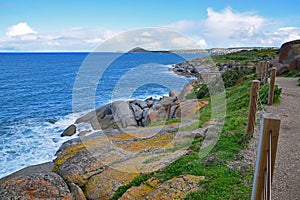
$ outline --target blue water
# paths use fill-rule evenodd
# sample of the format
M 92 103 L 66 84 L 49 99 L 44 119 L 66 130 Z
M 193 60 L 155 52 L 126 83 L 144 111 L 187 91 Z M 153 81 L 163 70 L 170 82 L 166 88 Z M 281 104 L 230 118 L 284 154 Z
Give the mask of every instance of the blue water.
M 116 98 L 123 98 L 121 94 L 126 93 L 124 97 L 144 99 L 150 96 L 158 97 L 167 94 L 170 89 L 179 89 L 183 86 L 183 82 L 165 83 L 161 79 L 170 79 L 164 77 L 177 77 L 168 70 L 171 64 L 178 63 L 190 58 L 198 57 L 202 55 L 184 55 L 184 57 L 172 54 L 132 54 L 100 53 L 96 54 L 97 59 L 91 61 L 88 53 L 0 53 L 0 160 L 0 178 L 24 167 L 53 160 L 55 153 L 61 144 L 71 137 L 61 138 L 60 133 L 86 110 L 98 107 L 113 100 L 112 95 Z M 95 87 L 94 97 L 84 97 L 90 92 L 88 88 Z M 149 80 L 149 83 L 142 85 L 136 83 Z M 74 109 L 74 101 L 77 105 L 78 110 Z M 99 78 L 100 70 L 104 72 Z M 48 120 L 56 120 L 54 124 Z M 79 94 L 77 100 L 73 97 Z M 90 68 L 85 66 L 94 66 Z

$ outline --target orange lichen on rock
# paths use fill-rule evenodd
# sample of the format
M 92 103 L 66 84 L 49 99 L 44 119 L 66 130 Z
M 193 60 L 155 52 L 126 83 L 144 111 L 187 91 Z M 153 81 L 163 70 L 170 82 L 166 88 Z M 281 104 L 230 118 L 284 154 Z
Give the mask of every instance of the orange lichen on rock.
M 130 183 L 138 174 L 136 173 L 130 173 L 113 169 L 114 168 L 109 168 L 104 171 L 103 172 L 92 177 L 90 179 L 86 185 L 85 191 L 87 199 L 109 199 L 118 188 L 123 185 Z
M 165 134 L 155 137 L 151 138 L 137 141 L 133 141 L 125 144 L 119 144 L 115 145 L 127 151 L 137 151 L 145 149 L 147 149 L 155 147 L 164 147 L 169 144 L 173 140 L 174 136 L 173 134 Z
M 198 111 L 210 102 L 206 100 L 198 102 L 197 100 L 188 100 L 186 101 L 181 103 L 180 106 L 180 107 L 177 112 L 181 112 L 180 117 L 190 117 L 194 115 Z
M 147 195 L 146 199 L 166 199 L 164 200 L 171 199 L 184 199 L 185 196 L 191 192 L 196 190 L 201 189 L 198 185 L 199 181 L 204 180 L 204 176 L 183 175 L 180 176 L 176 177 L 175 177 L 170 180 L 167 181 L 157 187 L 148 195 Z
M 72 200 L 72 196 L 68 186 L 60 176 L 54 173 L 38 173 L 36 174 L 26 175 L 10 179 L 2 184 L 0 188 L 0 199 L 27 199 L 31 200 L 38 199 L 59 199 Z
M 122 200 L 137 199 L 163 199 L 167 200 L 172 199 L 184 199 L 185 196 L 191 192 L 196 190 L 201 189 L 198 185 L 199 181 L 204 180 L 205 176 L 184 175 L 180 175 L 182 176 L 175 177 L 161 184 L 158 179 L 152 178 L 147 181 L 143 184 L 137 187 L 136 186 L 132 187 L 125 192 L 120 199 Z
M 198 108 L 200 109 L 204 107 L 205 105 L 209 104 L 209 101 L 208 100 L 204 100 L 199 102 L 198 103 Z
M 155 188 L 160 184 L 159 180 L 155 179 L 156 178 L 151 178 L 143 184 L 139 186 L 134 186 L 130 188 L 121 196 L 120 200 L 124 200 L 141 199 L 145 199 L 146 196 L 152 192 L 154 188 Z

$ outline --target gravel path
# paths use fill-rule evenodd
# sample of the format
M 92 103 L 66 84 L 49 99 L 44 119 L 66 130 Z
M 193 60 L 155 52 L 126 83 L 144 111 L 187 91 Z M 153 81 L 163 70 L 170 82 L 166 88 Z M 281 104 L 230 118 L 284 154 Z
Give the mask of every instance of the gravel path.
M 273 195 L 272 194 L 273 199 L 280 200 L 296 200 L 300 199 L 300 88 L 297 84 L 297 78 L 288 78 L 276 77 L 276 83 L 281 89 L 282 87 L 281 101 L 280 105 L 267 106 L 266 108 L 267 112 L 274 113 L 279 115 L 281 119 L 281 126 L 278 144 L 277 154 L 274 172 L 272 191 Z

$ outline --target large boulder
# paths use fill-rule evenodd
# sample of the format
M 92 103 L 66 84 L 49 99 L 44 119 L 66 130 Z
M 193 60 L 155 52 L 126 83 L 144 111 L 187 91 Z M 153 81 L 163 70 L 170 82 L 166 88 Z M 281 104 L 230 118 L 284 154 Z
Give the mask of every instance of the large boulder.
M 282 63 L 278 63 L 273 66 L 276 67 L 276 74 L 279 75 L 287 71 L 289 71 L 289 67 L 286 65 L 280 64 Z
M 56 199 L 73 200 L 72 195 L 67 185 L 61 177 L 54 173 L 50 172 L 48 173 L 41 173 L 25 175 L 17 177 L 10 179 L 3 183 L 0 187 L 0 195 L 1 199 Z
M 279 63 L 284 64 L 282 65 L 287 65 L 289 70 L 300 70 L 300 40 L 295 40 L 293 41 L 287 42 L 282 45 L 280 49 Z
M 65 129 L 61 135 L 61 137 L 67 136 L 71 136 L 75 134 L 76 132 L 76 126 L 73 124 L 71 125 Z
M 133 112 L 135 119 L 138 124 L 138 125 L 142 126 L 146 126 L 147 122 L 147 120 L 146 120 L 149 110 L 149 108 L 153 105 L 153 101 L 151 106 L 145 101 L 139 100 L 135 100 L 131 102 L 130 101 L 130 106 Z
M 121 128 L 125 128 L 129 126 L 137 126 L 137 122 L 135 119 L 135 114 L 130 106 L 129 102 L 125 101 L 116 101 L 109 104 L 107 104 L 77 119 L 75 123 L 77 124 L 82 123 L 90 123 L 93 129 L 96 130 L 116 129 Z
M 74 183 L 80 186 L 84 185 L 90 177 L 103 171 L 105 167 L 103 163 L 92 155 L 86 147 L 87 143 L 85 143 L 79 140 L 70 140 L 63 144 L 60 148 L 56 154 L 57 158 L 54 160 L 55 166 L 53 170 L 67 181 L 67 183 Z
M 101 199 L 105 200 L 110 198 L 118 188 L 131 182 L 131 181 L 139 174 L 120 171 L 112 168 L 107 169 L 101 173 L 94 176 L 90 179 L 89 180 L 85 187 L 86 194 L 88 199 Z
M 133 112 L 129 105 L 129 103 L 125 101 L 116 101 L 112 103 L 112 111 L 114 120 L 118 125 L 119 127 L 124 128 L 128 127 L 129 126 L 136 126 L 137 124 L 137 120 L 136 122 L 134 114 Z
M 199 181 L 206 179 L 204 176 L 182 175 L 181 176 L 175 177 L 162 183 L 158 179 L 152 178 L 148 180 L 144 183 L 139 186 L 134 186 L 128 189 L 119 199 L 123 200 L 140 199 L 184 199 L 186 195 L 191 192 L 196 191 L 203 188 L 203 186 L 199 186 Z
M 81 188 L 77 185 L 73 183 L 68 184 L 69 187 L 73 198 L 73 200 L 86 200 L 86 198 Z

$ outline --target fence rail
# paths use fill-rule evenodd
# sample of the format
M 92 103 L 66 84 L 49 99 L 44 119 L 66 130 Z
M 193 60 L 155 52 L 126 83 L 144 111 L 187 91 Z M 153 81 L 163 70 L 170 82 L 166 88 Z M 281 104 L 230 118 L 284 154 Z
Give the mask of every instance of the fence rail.
M 258 151 L 253 185 L 252 192 L 252 200 L 262 200 L 260 199 L 270 200 L 272 197 L 272 190 L 271 188 L 275 162 L 277 149 L 278 139 L 280 127 L 280 121 L 279 116 L 271 113 L 263 114 L 261 131 L 260 132 Z

